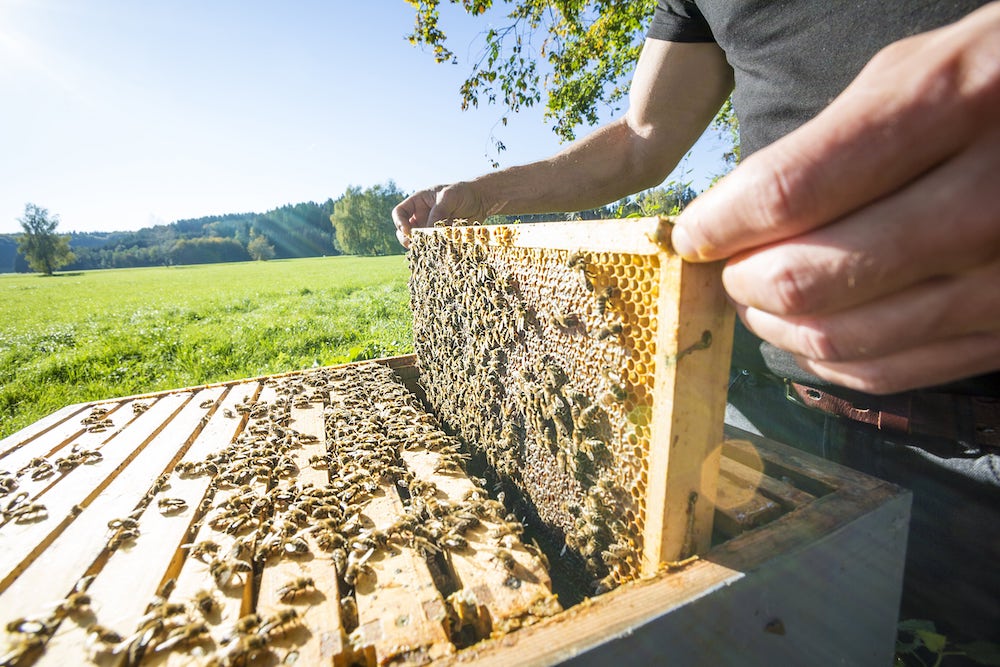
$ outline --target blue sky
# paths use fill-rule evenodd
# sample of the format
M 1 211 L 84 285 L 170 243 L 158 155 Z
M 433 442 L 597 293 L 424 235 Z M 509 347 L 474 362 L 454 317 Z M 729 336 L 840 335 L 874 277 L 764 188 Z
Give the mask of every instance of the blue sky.
M 493 132 L 508 146 L 499 157 L 502 167 L 537 160 L 563 148 L 543 119 L 541 107 L 523 112 L 500 128 L 500 108 L 460 111 L 458 89 L 479 51 L 478 33 L 503 21 L 503 11 L 474 19 L 451 7 L 442 10 L 442 24 L 461 63 L 442 66 L 405 39 L 413 24 L 413 9 L 402 0 L 306 0 L 281 3 L 252 0 L 0 0 L 0 233 L 15 233 L 26 202 L 36 203 L 61 217 L 60 231 L 126 230 L 179 219 L 234 212 L 262 211 L 289 203 L 338 197 L 349 185 L 369 186 L 392 179 L 406 191 L 489 172 Z M 682 168 L 698 190 L 720 171 L 721 141 L 706 136 Z

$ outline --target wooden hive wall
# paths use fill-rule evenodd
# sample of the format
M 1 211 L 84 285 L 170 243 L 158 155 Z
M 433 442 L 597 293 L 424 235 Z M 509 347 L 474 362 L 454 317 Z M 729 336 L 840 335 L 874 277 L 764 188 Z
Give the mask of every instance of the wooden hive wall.
M 445 227 L 414 232 L 411 251 L 411 288 L 415 344 L 423 387 L 435 413 L 523 495 L 551 538 L 581 558 L 595 591 L 601 591 L 706 549 L 710 541 L 733 319 L 719 285 L 719 267 L 684 264 L 662 241 L 670 236 L 667 219 L 526 225 Z
M 475 480 L 462 473 L 463 458 L 455 443 L 385 364 L 365 363 L 115 401 L 65 411 L 0 443 L 0 510 L 0 621 L 8 632 L 0 662 L 26 664 L 240 664 L 301 660 L 303 664 L 423 664 L 492 634 L 508 632 L 560 611 L 539 553 L 520 541 L 521 530 Z

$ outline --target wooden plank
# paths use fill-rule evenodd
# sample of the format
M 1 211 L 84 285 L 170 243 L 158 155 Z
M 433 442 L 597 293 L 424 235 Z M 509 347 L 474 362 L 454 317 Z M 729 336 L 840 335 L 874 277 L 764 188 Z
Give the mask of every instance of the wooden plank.
M 26 497 L 32 501 L 39 500 L 43 494 L 61 494 L 73 472 L 103 464 L 103 460 L 88 459 L 87 463 L 65 470 L 58 470 L 59 459 L 72 456 L 74 451 L 78 453 L 97 452 L 103 457 L 102 448 L 114 438 L 136 418 L 130 407 L 131 401 L 120 404 L 112 404 L 108 412 L 101 418 L 102 426 L 96 429 L 81 423 L 74 425 L 70 423 L 50 433 L 11 455 L 11 462 L 19 468 L 29 463 L 29 456 L 43 458 L 55 471 L 49 476 L 33 479 L 31 469 L 19 476 L 18 494 L 27 493 Z M 73 434 L 65 439 L 60 439 L 63 433 L 73 430 Z M 85 411 L 84 418 L 93 413 Z M 63 486 L 57 487 L 60 482 Z
M 544 617 L 558 613 L 561 609 L 551 590 L 551 582 L 547 571 L 537 555 L 526 549 L 516 532 L 512 532 L 499 520 L 480 518 L 480 524 L 464 534 L 469 548 L 448 550 L 448 561 L 463 592 L 457 594 L 464 603 L 474 603 L 478 611 L 479 637 L 487 637 L 491 632 L 506 633 Z M 444 458 L 440 453 L 421 449 L 403 449 L 401 455 L 407 466 L 420 479 L 434 482 L 439 497 L 459 508 L 473 493 L 486 494 L 464 474 L 435 472 Z M 513 568 L 503 563 L 507 554 L 513 559 Z
M 764 477 L 762 473 L 756 473 L 750 468 L 723 457 L 721 462 L 720 473 L 715 501 L 716 509 L 714 526 L 717 532 L 726 537 L 733 537 L 775 519 L 783 513 L 782 506 L 759 492 L 759 483 Z
M 447 617 L 445 605 L 437 589 L 424 559 L 408 547 L 400 546 L 392 550 L 378 549 L 367 562 L 370 570 L 359 577 L 354 587 L 360 627 L 351 636 L 356 649 L 370 664 L 423 663 L 448 655 L 454 651 L 446 630 Z M 403 506 L 394 485 L 382 485 L 364 507 L 363 514 L 375 530 L 387 531 L 403 512 Z
M 83 410 L 66 419 L 32 439 L 6 453 L 0 462 L 0 467 L 14 473 L 26 466 L 31 459 L 49 457 L 68 445 L 73 444 L 85 435 L 93 435 L 92 441 L 100 443 L 105 441 L 127 424 L 132 415 L 128 413 L 129 419 L 123 419 L 124 412 L 118 410 L 119 404 L 110 404 L 107 417 L 113 421 L 114 425 L 99 433 L 87 432 L 88 426 L 81 421 L 92 413 L 92 409 L 85 405 Z M 21 476 L 21 482 L 28 481 L 24 478 L 31 473 Z
M 646 255 L 655 254 L 660 250 L 655 237 L 661 220 L 658 216 L 626 220 L 587 220 L 533 224 L 488 226 L 478 224 L 472 231 L 483 234 L 491 245 L 505 245 L 528 248 L 547 248 L 573 251 L 583 249 L 601 252 L 614 252 Z M 434 232 L 434 228 L 422 229 L 413 229 L 414 233 Z
M 133 509 L 150 487 L 150 483 L 166 466 L 175 449 L 168 451 L 149 446 L 164 430 L 169 431 L 166 440 L 179 437 L 170 428 L 172 415 L 184 407 L 191 395 L 185 393 L 163 399 L 114 437 L 102 448 L 103 460 L 97 465 L 80 467 L 55 494 L 39 496 L 49 514 L 46 520 L 26 524 L 8 523 L 0 529 L 0 609 L 6 608 L 2 600 L 35 599 L 35 594 L 22 598 L 26 591 L 35 591 L 40 584 L 56 598 L 66 595 L 83 570 L 77 570 L 67 577 L 50 577 L 46 571 L 64 568 L 60 556 L 60 545 L 88 566 L 102 549 L 107 537 L 107 520 L 126 514 Z M 120 474 L 140 458 L 153 462 L 141 478 L 130 467 L 128 475 Z M 30 577 L 20 577 L 28 568 L 36 574 Z M 79 542 L 72 539 L 68 535 L 76 536 Z
M 253 572 L 235 572 L 225 585 L 219 586 L 211 571 L 211 563 L 214 558 L 231 563 L 237 559 L 235 552 L 241 544 L 249 543 L 252 552 L 256 547 L 256 532 L 239 531 L 231 533 L 214 528 L 210 523 L 225 503 L 246 492 L 263 497 L 268 490 L 267 481 L 259 478 L 242 488 L 234 487 L 216 488 L 217 479 L 209 480 L 209 486 L 215 489 L 211 497 L 211 508 L 196 527 L 195 534 L 189 537 L 191 545 L 212 544 L 216 549 L 214 553 L 193 554 L 193 547 L 186 548 L 179 554 L 184 559 L 171 570 L 176 572 L 174 588 L 169 597 L 169 602 L 187 605 L 204 593 L 209 593 L 213 608 L 203 616 L 208 632 L 196 651 L 181 651 L 159 652 L 147 659 L 147 664 L 176 666 L 213 664 L 217 660 L 216 651 L 224 651 L 224 646 L 234 633 L 234 627 L 239 619 L 253 611 Z M 274 402 L 277 395 L 273 385 L 261 388 L 254 403 L 260 405 L 268 405 Z M 267 415 L 261 421 L 250 417 L 240 435 L 251 433 L 256 423 L 266 423 Z
M 141 537 L 130 548 L 115 550 L 87 589 L 98 623 L 126 637 L 135 631 L 139 620 L 165 580 L 171 577 L 171 565 L 177 561 L 180 544 L 186 543 L 192 522 L 197 519 L 199 506 L 206 495 L 211 480 L 208 476 L 194 477 L 181 475 L 174 470 L 160 496 L 182 501 L 187 505 L 182 511 L 162 513 L 154 503 L 139 516 L 139 530 Z M 179 462 L 199 462 L 232 440 L 242 425 L 241 420 L 228 416 L 244 398 L 253 396 L 259 387 L 258 383 L 245 383 L 231 388 L 217 387 L 200 391 L 191 401 L 197 404 L 211 400 L 219 403 L 210 419 Z M 68 665 L 79 659 L 80 649 L 88 642 L 86 627 L 64 622 L 49 642 L 38 665 Z
M 67 406 L 47 416 L 0 440 L 0 468 L 12 469 L 5 459 L 11 453 L 27 445 L 39 437 L 47 434 L 53 429 L 67 424 L 71 425 L 75 422 L 71 418 L 87 409 L 88 403 Z
M 774 501 L 786 511 L 790 511 L 801 506 L 807 505 L 815 500 L 815 496 L 792 485 L 787 482 L 764 474 L 762 469 L 749 466 L 727 457 L 723 456 L 721 460 L 720 472 L 735 478 L 740 479 L 753 486 L 764 496 Z
M 642 571 L 646 576 L 656 572 L 662 562 L 679 561 L 693 554 L 702 553 L 710 546 L 723 429 L 728 372 L 732 343 L 734 312 L 726 299 L 721 282 L 722 263 L 692 264 L 684 262 L 670 250 L 659 253 L 660 267 L 656 364 L 652 416 Z M 669 224 L 663 223 L 657 234 L 659 238 L 669 238 Z
M 330 558 L 323 557 L 312 536 L 307 536 L 311 553 L 300 557 L 282 556 L 268 559 L 261 574 L 256 611 L 263 618 L 273 617 L 289 607 L 296 609 L 299 621 L 284 634 L 271 642 L 271 648 L 292 656 L 303 665 L 348 665 L 351 657 L 341 618 L 339 582 L 336 567 Z M 325 456 L 327 452 L 322 404 L 313 403 L 306 407 L 292 407 L 290 428 L 310 438 L 291 454 L 299 470 L 296 481 L 303 485 L 311 484 L 321 489 L 330 483 L 327 471 L 310 466 L 312 456 Z M 286 596 L 282 590 L 294 582 L 303 582 L 301 593 Z M 288 487 L 288 480 L 282 480 L 279 486 Z

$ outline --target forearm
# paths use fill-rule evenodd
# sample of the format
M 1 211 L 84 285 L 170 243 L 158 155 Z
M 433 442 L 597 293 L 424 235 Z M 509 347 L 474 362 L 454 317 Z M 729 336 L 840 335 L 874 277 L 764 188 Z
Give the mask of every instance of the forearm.
M 529 164 L 487 174 L 468 182 L 478 193 L 485 209 L 491 214 L 521 214 L 580 210 L 600 206 L 660 183 L 673 169 L 709 123 L 732 88 L 732 75 L 721 51 L 715 44 L 678 44 L 649 40 L 643 50 L 631 88 L 631 105 L 624 116 L 574 143 L 553 157 Z
M 583 210 L 600 206 L 660 183 L 687 150 L 680 145 L 665 158 L 666 165 L 651 165 L 636 156 L 641 155 L 640 138 L 636 137 L 624 118 L 601 128 L 547 159 L 486 174 L 468 182 L 480 195 L 488 214 L 525 214 Z

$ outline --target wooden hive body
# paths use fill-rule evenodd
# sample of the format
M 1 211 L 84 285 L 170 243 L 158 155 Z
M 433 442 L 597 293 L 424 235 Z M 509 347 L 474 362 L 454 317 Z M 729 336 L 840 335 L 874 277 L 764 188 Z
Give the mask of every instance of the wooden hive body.
M 672 664 L 794 664 L 825 664 L 827 655 L 852 665 L 889 662 L 900 586 L 909 496 L 893 487 L 765 440 L 721 428 L 730 315 L 718 300 L 717 267 L 684 266 L 659 243 L 667 230 L 658 219 L 620 222 L 609 241 L 607 223 L 437 230 L 428 237 L 459 240 L 482 259 L 545 251 L 548 275 L 538 286 L 566 283 L 572 296 L 540 298 L 509 283 L 500 290 L 527 295 L 525 311 L 559 347 L 522 351 L 513 372 L 528 370 L 544 355 L 566 364 L 548 392 L 574 386 L 607 414 L 603 434 L 616 456 L 624 440 L 647 459 L 632 478 L 616 477 L 633 503 L 617 509 L 643 517 L 631 546 L 638 554 L 627 568 L 611 569 L 615 583 L 645 576 L 563 611 L 552 592 L 543 557 L 477 479 L 459 470 L 466 457 L 440 425 L 456 419 L 434 395 L 441 381 L 426 359 L 403 357 L 70 406 L 0 442 L 0 620 L 8 629 L 2 661 L 23 664 L 121 664 L 130 660 L 147 664 L 451 664 L 649 663 L 669 654 Z M 621 336 L 594 337 L 596 315 L 623 318 Z M 593 382 L 626 384 L 624 401 L 594 393 Z M 496 287 L 499 264 L 478 263 L 462 263 Z M 555 307 L 580 319 L 576 333 L 548 319 Z M 553 571 L 577 568 L 578 561 L 555 550 Z M 599 366 L 579 374 L 590 345 L 601 353 Z M 611 285 L 608 302 L 599 314 L 594 293 Z M 543 418 L 525 426 L 525 440 L 537 439 Z M 624 363 L 624 378 L 603 373 L 609 362 Z M 343 538 L 327 534 L 334 514 Z M 569 259 L 582 251 L 587 272 Z M 545 502 L 536 502 L 538 518 L 546 520 Z M 478 351 L 463 341 L 467 357 Z

